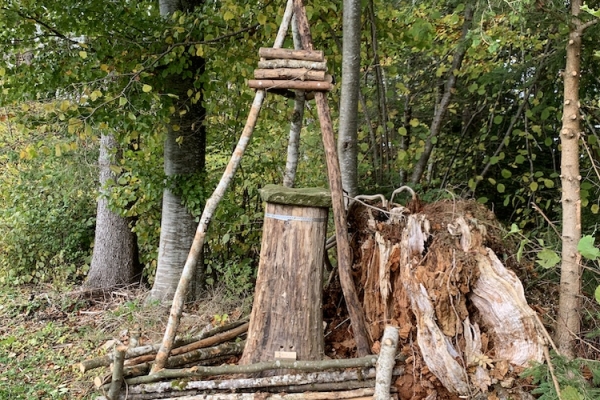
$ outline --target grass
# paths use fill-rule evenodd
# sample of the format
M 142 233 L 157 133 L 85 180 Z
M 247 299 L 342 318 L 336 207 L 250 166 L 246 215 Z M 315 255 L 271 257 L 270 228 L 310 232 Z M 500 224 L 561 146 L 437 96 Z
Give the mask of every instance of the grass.
M 142 331 L 141 343 L 155 343 L 161 340 L 169 309 L 156 305 L 142 306 L 145 293 L 140 290 L 127 290 L 112 292 L 109 297 L 98 300 L 91 300 L 72 295 L 74 288 L 59 289 L 49 286 L 24 287 L 0 287 L 0 399 L 92 399 L 99 395 L 93 387 L 92 380 L 97 376 L 102 377 L 108 373 L 108 368 L 95 369 L 82 375 L 77 364 L 86 359 L 105 354 L 114 339 L 127 344 L 129 331 L 135 327 Z M 246 311 L 250 304 L 241 305 L 225 298 L 224 291 L 216 291 L 207 296 L 210 300 L 188 306 L 182 319 L 180 331 L 192 334 L 212 323 L 218 323 L 227 315 L 236 318 Z

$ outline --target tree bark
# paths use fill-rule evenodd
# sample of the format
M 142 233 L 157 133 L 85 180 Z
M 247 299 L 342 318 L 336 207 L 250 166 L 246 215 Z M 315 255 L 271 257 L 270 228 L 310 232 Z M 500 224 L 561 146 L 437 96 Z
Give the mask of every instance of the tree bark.
M 438 136 L 441 130 L 442 124 L 450 102 L 457 80 L 455 72 L 461 68 L 462 62 L 467 49 L 465 41 L 471 26 L 475 5 L 472 3 L 468 3 L 465 8 L 463 25 L 461 38 L 458 47 L 453 56 L 452 64 L 444 88 L 442 96 L 439 103 L 435 105 L 434 116 L 430 128 L 430 132 L 425 144 L 424 150 L 414 168 L 411 178 L 411 184 L 417 184 L 421 179 L 427 166 L 434 147 L 433 138 Z
M 197 175 L 204 170 L 205 162 L 206 132 L 203 122 L 205 115 L 205 110 L 201 99 L 193 103 L 186 93 L 193 85 L 193 78 L 180 78 L 172 79 L 167 89 L 171 93 L 178 95 L 179 99 L 175 105 L 176 111 L 172 116 L 164 146 L 164 167 L 167 178 Z M 197 225 L 194 218 L 183 203 L 183 199 L 168 187 L 164 189 L 161 225 L 161 230 L 157 268 L 154 284 L 148 299 L 164 302 L 170 302 L 174 296 L 181 273 L 194 237 Z M 178 10 L 186 12 L 193 10 L 194 6 L 202 4 L 202 0 L 187 2 L 168 0 L 160 0 L 161 15 L 167 16 Z M 202 57 L 192 57 L 192 69 L 194 74 L 203 72 L 205 63 Z M 182 116 L 181 111 L 185 111 Z
M 361 0 L 343 0 L 343 22 L 342 69 L 339 126 L 337 145 L 343 188 L 351 198 L 358 194 L 357 145 L 358 105 L 360 85 L 360 65 L 361 61 L 360 52 L 361 24 Z
M 322 316 L 322 264 L 326 235 L 328 209 L 323 207 L 276 204 L 267 201 L 259 267 L 246 348 L 240 363 L 248 364 L 275 359 L 277 351 L 294 352 L 298 360 L 318 360 L 322 358 L 324 350 Z
M 559 306 L 556 327 L 556 342 L 560 352 L 570 358 L 574 358 L 576 339 L 580 329 L 580 317 L 578 312 L 580 303 L 579 299 L 581 288 L 581 268 L 580 264 L 581 256 L 577 248 L 581 235 L 581 209 L 579 159 L 580 120 L 579 87 L 581 68 L 581 51 L 583 31 L 578 17 L 581 6 L 581 0 L 572 0 L 571 5 L 571 14 L 573 18 L 566 51 L 566 66 L 564 72 L 564 104 L 562 120 L 562 128 L 560 132 L 561 151 L 562 217 L 562 255 Z
M 98 199 L 97 209 L 94 248 L 89 273 L 86 280 L 85 287 L 94 288 L 109 289 L 133 283 L 140 273 L 136 236 L 131 230 L 128 219 L 109 209 L 108 200 L 104 195 Z M 114 137 L 108 134 L 102 134 L 100 141 L 99 166 L 100 170 L 100 190 L 108 190 L 111 183 L 116 181 L 117 176 L 110 168 L 113 158 L 118 155 L 118 144 Z
M 207 201 L 204 209 L 190 250 L 187 258 L 174 296 L 169 318 L 161 346 L 157 354 L 156 360 L 151 373 L 155 373 L 165 367 L 169 355 L 171 351 L 183 308 L 186 294 L 195 272 L 195 267 L 203 246 L 208 226 L 219 203 L 233 178 L 252 135 L 265 95 L 264 90 L 258 90 L 255 95 L 246 124 L 236 147 L 228 164 L 221 180 L 211 196 Z M 288 5 L 273 47 L 281 47 L 291 18 L 291 0 L 288 0 Z
M 357 295 L 351 273 L 351 257 L 348 239 L 347 224 L 342 188 L 339 160 L 336 153 L 336 146 L 326 94 L 322 92 L 316 92 L 315 97 L 321 128 L 324 147 L 325 151 L 335 224 L 338 260 L 338 267 L 342 289 L 349 314 L 357 347 L 358 356 L 364 356 L 371 353 L 371 339 L 367 333 L 365 317 Z M 302 0 L 294 0 L 294 9 L 304 49 L 312 49 L 313 45 L 307 18 Z

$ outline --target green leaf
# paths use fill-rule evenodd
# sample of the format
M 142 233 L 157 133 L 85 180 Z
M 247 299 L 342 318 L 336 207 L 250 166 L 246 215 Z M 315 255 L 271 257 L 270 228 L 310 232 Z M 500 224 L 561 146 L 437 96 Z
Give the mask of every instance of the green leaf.
M 401 136 L 406 136 L 407 134 L 407 129 L 404 127 L 400 127 L 398 130 L 398 134 Z
M 223 15 L 223 17 L 224 21 L 228 21 L 234 18 L 234 14 L 229 10 L 227 10 Z
M 150 92 L 151 90 L 152 92 L 152 86 L 148 85 L 149 84 L 144 84 L 142 88 L 142 91 L 146 93 Z
M 495 125 L 496 124 L 500 124 L 503 120 L 503 116 L 499 115 L 498 115 L 496 116 L 495 116 L 493 121 Z
M 553 267 L 558 264 L 561 260 L 557 253 L 550 249 L 544 249 L 537 253 L 537 263 L 544 268 L 548 269 Z
M 82 59 L 86 59 L 87 57 L 87 52 L 85 51 L 79 51 L 79 55 Z
M 510 178 L 512 175 L 511 171 L 507 170 L 508 169 L 503 169 L 501 172 L 502 177 L 506 179 Z
M 538 189 L 539 186 L 537 182 L 531 182 L 531 184 L 529 186 L 530 190 L 534 192 Z
M 584 399 L 583 395 L 574 387 L 572 386 L 568 386 L 561 390 L 561 399 L 564 400 L 584 400 Z
M 127 104 L 128 102 L 127 98 L 123 97 L 120 97 L 119 100 L 119 106 L 123 106 Z
M 578 244 L 577 248 L 581 255 L 585 258 L 592 261 L 600 258 L 600 249 L 594 246 L 595 238 L 590 235 L 586 235 L 581 238 Z
M 257 18 L 259 24 L 264 25 L 266 24 L 267 20 L 267 16 L 264 14 L 259 14 Z
M 497 191 L 500 193 L 504 193 L 505 191 L 505 185 L 501 183 L 500 182 L 497 186 Z
M 597 286 L 597 288 L 595 290 L 594 296 L 597 302 L 600 303 L 600 286 Z

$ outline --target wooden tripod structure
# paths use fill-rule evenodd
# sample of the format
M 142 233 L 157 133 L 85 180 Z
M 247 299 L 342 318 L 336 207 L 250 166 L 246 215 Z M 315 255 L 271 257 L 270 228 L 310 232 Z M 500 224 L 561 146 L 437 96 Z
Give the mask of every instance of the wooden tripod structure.
M 328 102 L 325 91 L 315 91 L 315 99 L 318 112 L 326 158 L 336 233 L 338 265 L 341 284 L 357 345 L 358 356 L 364 356 L 370 353 L 371 343 L 367 331 L 364 313 L 360 305 L 351 274 L 351 256 L 347 233 L 347 223 L 342 188 L 341 175 Z M 208 226 L 219 203 L 233 178 L 253 132 L 266 93 L 265 89 L 258 89 L 256 93 L 248 118 L 240 138 L 221 180 L 213 193 L 206 203 L 172 303 L 168 322 L 160 349 L 159 348 L 151 374 L 163 369 L 170 354 L 179 324 L 187 291 L 194 274 L 199 257 L 203 247 Z M 289 0 L 273 48 L 281 48 L 292 17 L 295 16 L 303 49 L 310 51 L 314 48 L 303 0 Z

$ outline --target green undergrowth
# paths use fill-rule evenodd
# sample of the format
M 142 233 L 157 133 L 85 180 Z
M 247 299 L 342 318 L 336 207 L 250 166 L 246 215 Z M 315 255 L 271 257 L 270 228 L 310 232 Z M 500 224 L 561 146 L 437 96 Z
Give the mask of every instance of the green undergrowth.
M 0 399 L 92 399 L 100 395 L 93 387 L 93 378 L 104 377 L 108 372 L 107 368 L 95 369 L 82 374 L 77 366 L 81 361 L 106 354 L 115 339 L 127 344 L 130 330 L 140 327 L 142 343 L 157 343 L 162 337 L 169 310 L 156 304 L 144 306 L 145 290 L 138 289 L 114 291 L 101 298 L 89 299 L 74 294 L 80 288 L 54 288 L 48 285 L 16 287 L 0 286 Z M 187 305 L 180 327 L 180 332 L 193 335 L 212 323 L 239 318 L 248 312 L 251 298 L 241 302 L 239 298 L 235 299 L 226 298 L 224 290 L 209 292 L 206 301 Z

